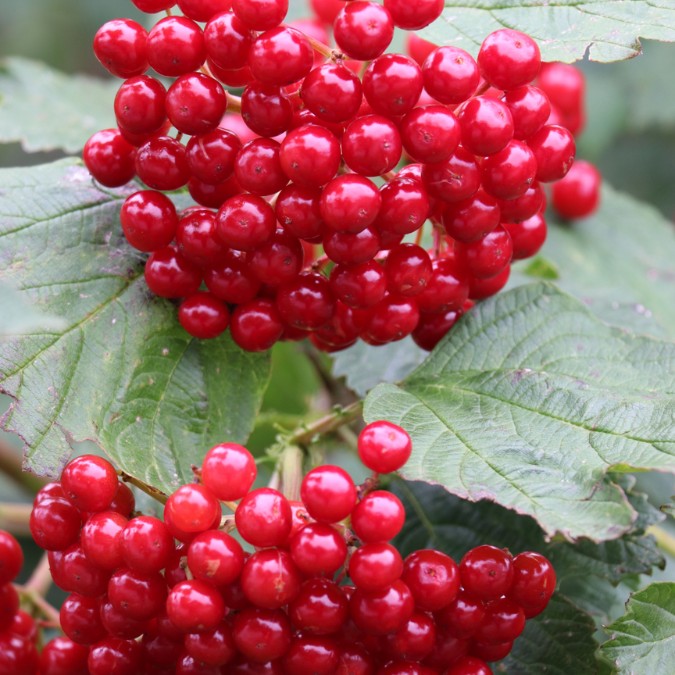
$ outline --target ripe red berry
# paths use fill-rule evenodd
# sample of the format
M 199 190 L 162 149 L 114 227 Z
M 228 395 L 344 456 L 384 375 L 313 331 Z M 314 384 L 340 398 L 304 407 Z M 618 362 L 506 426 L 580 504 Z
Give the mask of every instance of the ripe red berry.
M 231 318 L 230 329 L 232 337 L 235 343 L 247 351 L 264 351 L 270 349 L 281 337 L 283 333 L 283 324 L 273 302 L 266 299 L 258 299 L 239 305 L 234 311 Z
M 413 160 L 426 163 L 434 163 L 446 160 L 453 154 L 460 140 L 460 127 L 456 118 L 452 112 L 443 106 L 433 105 L 415 108 L 402 119 L 400 128 L 403 147 Z
M 159 131 L 162 127 L 167 117 L 165 106 L 166 96 L 166 89 L 160 81 L 152 77 L 141 75 L 126 80 L 120 87 L 115 97 L 114 104 L 114 110 L 117 123 L 122 131 L 135 135 L 149 135 Z
M 352 174 L 346 174 L 335 177 L 324 187 L 320 200 L 320 211 L 323 222 L 332 230 L 343 232 L 357 233 L 362 231 L 374 222 L 377 217 L 382 201 L 381 195 L 374 183 L 363 176 Z
M 220 208 L 217 215 L 217 233 L 223 243 L 237 250 L 251 250 L 268 241 L 275 232 L 275 216 L 274 212 L 268 203 L 259 196 L 247 194 L 242 194 L 229 198 Z
M 262 664 L 281 657 L 287 652 L 291 642 L 291 628 L 287 615 L 281 610 L 250 608 L 242 611 L 235 615 L 232 627 L 232 635 L 238 650 L 255 664 Z
M 212 339 L 217 337 L 225 331 L 229 322 L 229 311 L 226 305 L 211 293 L 203 292 L 198 292 L 186 298 L 178 308 L 178 318 L 180 323 L 189 334 L 200 339 Z
M 342 151 L 345 162 L 354 172 L 366 176 L 379 176 L 389 171 L 395 167 L 401 157 L 402 145 L 400 134 L 395 124 L 385 117 L 378 115 L 366 115 L 357 118 L 350 123 L 345 130 L 342 141 Z M 349 3 L 347 7 L 366 3 L 357 0 Z
M 493 671 L 483 660 L 472 656 L 466 656 L 458 661 L 447 670 L 447 675 L 492 675 Z
M 174 238 L 178 224 L 178 219 L 173 201 L 162 193 L 151 190 L 141 190 L 127 197 L 122 206 L 120 213 L 120 220 L 123 232 L 128 242 L 135 248 L 144 252 L 151 252 L 168 246 Z
M 223 620 L 226 610 L 224 600 L 216 588 L 198 579 L 192 579 L 176 584 L 169 592 L 166 603 L 167 615 L 174 626 L 185 633 L 206 631 L 215 629 Z
M 556 582 L 556 575 L 552 565 L 543 555 L 535 552 L 523 552 L 513 558 L 513 567 L 514 573 L 513 582 L 508 594 L 513 601 L 525 608 L 528 617 L 532 616 L 527 612 L 531 608 L 538 608 L 546 604 L 555 590 Z
M 536 179 L 542 182 L 550 182 L 558 180 L 565 176 L 573 164 L 576 151 L 576 146 L 572 135 L 566 128 L 556 125 L 545 125 L 528 139 L 527 143 L 535 157 L 537 166 Z
M 512 140 L 500 151 L 485 158 L 481 165 L 481 177 L 484 190 L 494 197 L 506 200 L 518 198 L 530 188 L 536 179 L 541 180 L 539 163 L 533 150 L 522 141 Z
M 191 135 L 205 134 L 214 131 L 220 122 L 225 112 L 227 104 L 227 97 L 221 84 L 213 78 L 201 73 L 189 72 L 179 77 L 170 87 L 166 95 L 166 109 L 167 115 L 173 126 L 181 132 Z
M 138 148 L 135 160 L 135 166 L 138 176 L 147 186 L 157 190 L 175 190 L 184 186 L 190 178 L 190 172 L 185 147 L 178 140 L 165 136 L 156 136 L 146 142 Z
M 120 536 L 120 547 L 123 559 L 127 567 L 143 572 L 157 572 L 165 567 L 174 548 L 173 538 L 164 522 L 152 516 L 139 516 L 130 520 L 126 525 Z
M 288 608 L 288 615 L 295 628 L 304 632 L 319 635 L 335 633 L 342 628 L 348 617 L 348 601 L 342 589 L 331 580 L 320 578 L 314 578 L 304 582 Z
M 206 58 L 206 52 L 203 33 L 199 25 L 187 17 L 179 16 L 168 16 L 158 21 L 148 34 L 147 43 L 147 56 L 151 67 L 163 76 L 175 77 L 198 70 Z
M 269 548 L 255 553 L 248 558 L 241 573 L 240 583 L 243 592 L 246 597 L 254 606 L 269 609 L 278 609 L 292 601 L 299 591 L 302 577 L 291 556 L 285 549 Z
M 476 598 L 483 600 L 494 600 L 506 594 L 511 586 L 514 574 L 511 555 L 506 551 L 490 545 L 481 545 L 471 550 L 465 554 L 460 563 L 460 572 L 462 587 Z
M 235 443 L 222 443 L 211 448 L 207 453 L 202 463 L 201 478 L 205 486 L 219 499 L 224 501 L 240 499 L 248 493 L 257 475 L 257 469 L 254 457 L 245 447 Z
M 17 540 L 8 532 L 0 530 L 0 585 L 12 582 L 17 576 L 23 564 L 23 552 L 21 546 Z
M 366 467 L 378 473 L 388 473 L 399 470 L 408 460 L 412 451 L 412 442 L 407 432 L 399 426 L 383 420 L 379 420 L 369 424 L 360 432 L 358 440 L 358 449 L 359 457 Z
M 368 591 L 380 590 L 389 586 L 400 577 L 403 571 L 403 561 L 400 554 L 392 545 L 385 542 L 374 542 L 365 544 L 352 553 L 349 564 L 349 576 L 356 587 Z
M 239 504 L 235 513 L 235 520 L 238 531 L 242 538 L 254 546 L 260 547 L 279 546 L 286 542 L 292 525 L 291 507 L 287 499 L 279 492 L 271 488 L 260 488 L 247 493 Z
M 375 591 L 355 590 L 350 598 L 350 615 L 357 627 L 361 630 L 377 635 L 384 635 L 398 630 L 410 619 L 414 610 L 414 599 L 407 586 L 402 580 L 396 580 L 392 585 L 384 589 Z
M 537 75 L 540 69 L 541 63 L 539 48 L 534 40 L 526 34 L 510 29 L 500 29 L 487 36 L 483 42 L 479 51 L 477 60 L 483 76 L 489 83 L 498 89 L 509 90 L 530 83 Z
M 255 78 L 262 83 L 282 86 L 291 84 L 302 80 L 310 71 L 313 65 L 313 52 L 308 40 L 301 32 L 287 26 L 279 26 L 263 33 L 255 39 L 248 55 L 248 63 Z
M 232 7 L 234 14 L 252 30 L 261 31 L 267 30 L 279 25 L 284 19 L 288 10 L 288 0 L 232 0 Z
M 287 177 L 297 185 L 308 187 L 319 187 L 329 182 L 337 173 L 341 161 L 340 145 L 336 137 L 329 130 L 324 127 L 313 124 L 308 124 L 296 128 L 289 132 L 282 142 L 280 150 L 280 160 L 282 168 Z
M 319 522 L 334 523 L 341 521 L 350 514 L 356 502 L 356 489 L 353 481 L 344 469 L 331 465 L 323 465 L 312 470 L 304 477 L 301 486 L 301 497 L 310 515 Z
M 469 53 L 459 48 L 451 46 L 443 46 L 435 49 L 428 55 L 423 65 L 423 73 L 424 87 L 428 94 L 441 103 L 446 104 L 458 104 L 468 99 L 475 91 L 478 86 L 480 77 L 477 63 Z
M 392 17 L 387 9 L 375 3 L 362 0 L 355 0 L 345 4 L 336 17 L 333 24 L 334 38 L 339 48 L 349 57 L 361 61 L 373 60 L 382 54 L 390 44 L 394 33 L 394 25 Z
M 514 136 L 514 125 L 511 113 L 506 104 L 498 100 L 484 96 L 476 96 L 465 104 L 458 116 L 461 129 L 461 139 L 463 147 L 476 155 L 485 156 L 493 154 L 503 149 Z
M 323 523 L 308 523 L 290 539 L 289 548 L 293 560 L 298 569 L 304 574 L 310 576 L 323 576 L 330 577 L 344 564 L 347 554 L 347 547 L 343 537 L 333 526 Z
M 82 528 L 80 539 L 83 550 L 88 559 L 98 567 L 111 571 L 123 565 L 124 561 L 122 553 L 121 538 L 122 533 L 128 521 L 126 517 L 113 511 L 105 511 L 91 515 Z
M 559 215 L 566 219 L 581 218 L 589 216 L 597 210 L 600 200 L 601 175 L 597 168 L 589 162 L 582 160 L 576 160 L 566 175 L 560 180 L 554 183 L 552 191 L 552 205 Z
M 180 487 L 169 496 L 164 508 L 164 518 L 170 529 L 175 525 L 181 532 L 194 533 L 202 532 L 210 528 L 214 522 L 221 514 L 221 507 L 216 497 L 205 486 L 197 484 L 188 484 Z
M 98 182 L 107 187 L 119 187 L 130 181 L 136 173 L 135 162 L 136 150 L 130 143 L 125 140 L 118 129 L 106 129 L 95 133 L 86 141 L 83 151 L 83 159 L 88 170 Z
M 370 63 L 363 76 L 363 91 L 366 99 L 375 113 L 387 116 L 394 116 L 403 115 L 411 111 L 416 104 L 421 94 L 423 86 L 422 71 L 415 61 L 405 56 L 398 54 L 384 54 Z
M 326 63 L 312 70 L 305 78 L 301 86 L 300 95 L 307 108 L 321 120 L 331 123 L 341 123 L 352 119 L 356 116 L 362 101 L 362 83 L 343 63 Z
M 197 535 L 189 544 L 187 555 L 187 560 L 190 571 L 196 578 L 218 587 L 224 586 L 233 582 L 238 579 L 244 565 L 244 552 L 239 542 L 228 534 L 218 530 L 208 530 Z
M 516 223 L 504 223 L 503 228 L 508 232 L 512 242 L 513 250 L 513 260 L 528 258 L 536 254 L 543 245 L 545 241 L 547 232 L 547 224 L 545 219 L 542 214 L 538 213 L 527 219 Z
M 161 297 L 173 298 L 184 297 L 194 294 L 198 289 L 202 280 L 202 274 L 199 268 L 182 255 L 173 245 L 153 252 L 145 263 L 145 280 L 148 287 L 153 293 Z
M 94 53 L 101 64 L 112 74 L 121 78 L 128 78 L 143 74 L 148 66 L 146 47 L 147 31 L 139 24 L 131 19 L 119 18 L 106 22 L 99 28 L 94 37 L 93 44 Z
M 110 462 L 101 457 L 93 455 L 82 455 L 69 462 L 62 471 L 61 482 L 66 497 L 83 512 L 94 512 L 106 510 L 110 505 L 117 491 L 118 485 L 117 472 Z
M 391 13 L 394 24 L 398 27 L 403 29 L 412 31 L 421 29 L 432 23 L 439 18 L 444 8 L 445 4 L 443 0 L 418 0 L 412 4 L 406 0 L 384 0 L 384 6 Z

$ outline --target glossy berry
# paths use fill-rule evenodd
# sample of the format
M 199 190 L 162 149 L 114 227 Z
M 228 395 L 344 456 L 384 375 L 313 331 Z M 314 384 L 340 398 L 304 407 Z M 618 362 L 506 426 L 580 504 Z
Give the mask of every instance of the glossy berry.
M 447 234 L 457 241 L 467 243 L 479 240 L 483 238 L 497 227 L 501 220 L 501 212 L 498 201 L 480 188 L 475 194 L 466 199 L 447 204 L 442 214 L 442 224 Z
M 331 272 L 330 285 L 332 291 L 336 297 L 350 307 L 357 308 L 366 308 L 377 304 L 384 296 L 387 286 L 386 278 L 383 266 L 373 260 L 362 263 L 348 266 L 336 265 Z
M 125 565 L 129 568 L 143 572 L 157 572 L 165 567 L 174 548 L 173 538 L 163 521 L 151 516 L 138 516 L 129 521 L 122 532 L 120 538 L 120 548 Z
M 46 675 L 88 675 L 87 659 L 89 650 L 86 646 L 77 644 L 67 637 L 57 636 L 45 644 L 40 654 L 40 672 Z
M 212 586 L 198 579 L 192 579 L 176 584 L 169 592 L 166 603 L 167 615 L 174 626 L 185 633 L 211 630 L 217 627 L 223 619 L 226 611 L 224 601 L 219 592 Z
M 389 10 L 395 25 L 399 28 L 412 31 L 421 29 L 432 23 L 439 18 L 445 6 L 443 0 L 419 0 L 413 3 L 408 2 L 405 0 L 384 0 L 384 7 Z
M 330 577 L 344 564 L 347 554 L 347 547 L 344 539 L 338 531 L 330 525 L 323 523 L 308 523 L 291 538 L 289 545 L 291 556 L 298 569 L 304 574 L 310 576 L 323 576 Z
M 178 218 L 173 202 L 163 193 L 151 190 L 141 190 L 128 197 L 123 203 L 120 213 L 120 220 L 123 232 L 128 242 L 135 248 L 144 252 L 151 252 L 168 246 L 174 238 L 178 224 Z
M 454 114 L 445 107 L 437 105 L 432 105 L 416 108 L 406 115 L 402 121 L 400 127 L 403 146 L 406 152 L 416 161 L 427 163 L 434 163 L 446 160 L 453 154 L 460 140 L 460 126 Z
M 382 54 L 390 44 L 394 33 L 394 24 L 391 16 L 387 9 L 375 3 L 362 0 L 356 0 L 345 4 L 336 17 L 333 25 L 334 37 L 339 48 L 349 57 L 361 61 L 373 60 Z
M 375 113 L 387 116 L 394 116 L 403 115 L 411 111 L 419 99 L 423 86 L 423 81 L 421 69 L 414 60 L 399 54 L 384 54 L 370 63 L 363 76 L 363 91 L 366 99 Z
M 203 32 L 197 23 L 186 17 L 178 16 L 170 16 L 159 20 L 149 32 L 147 40 L 147 56 L 151 67 L 163 76 L 174 77 L 186 74 L 199 69 L 206 57 Z
M 319 204 L 322 191 L 318 189 L 302 187 L 291 184 L 283 189 L 277 197 L 275 207 L 276 218 L 286 231 L 296 237 L 308 241 L 313 241 L 321 238 L 323 227 Z
M 263 664 L 283 656 L 287 651 L 291 642 L 291 629 L 289 621 L 285 613 L 280 610 L 250 608 L 239 612 L 234 618 L 232 626 L 232 635 L 237 648 L 243 655 L 255 664 Z
M 165 108 L 166 96 L 166 90 L 163 84 L 158 80 L 149 76 L 141 75 L 126 80 L 120 87 L 115 97 L 114 104 L 114 110 L 117 123 L 120 129 L 130 134 L 141 135 L 147 135 L 160 131 L 167 117 Z
M 345 122 L 354 118 L 358 111 L 362 101 L 362 83 L 351 70 L 341 63 L 326 63 L 314 69 L 305 77 L 300 90 L 300 95 L 307 108 L 321 120 L 331 123 L 338 123 Z
M 476 193 L 482 183 L 479 168 L 473 155 L 459 146 L 450 158 L 442 162 L 424 165 L 422 171 L 422 179 L 430 195 L 447 202 L 456 202 L 469 198 Z
M 400 499 L 390 492 L 382 490 L 376 490 L 365 495 L 354 509 L 351 516 L 351 524 L 354 532 L 364 543 L 381 542 L 392 540 L 401 530 L 405 520 L 405 511 Z
M 248 63 L 255 78 L 262 83 L 282 86 L 291 84 L 304 78 L 310 71 L 313 65 L 313 52 L 308 40 L 302 33 L 288 26 L 280 26 L 265 32 L 258 36 L 251 47 L 248 57 Z
M 192 533 L 198 533 L 209 529 L 212 525 L 221 516 L 221 507 L 216 497 L 205 486 L 197 484 L 188 484 L 180 487 L 169 496 L 164 508 L 164 518 L 169 528 L 173 525 L 183 532 Z
M 66 497 L 82 511 L 89 512 L 105 511 L 109 507 L 117 491 L 118 483 L 116 470 L 108 461 L 101 457 L 93 455 L 82 455 L 69 462 L 62 471 L 61 482 Z
M 311 470 L 304 478 L 301 485 L 301 497 L 310 515 L 319 522 L 334 523 L 341 521 L 349 515 L 356 502 L 356 489 L 350 476 L 341 467 L 330 465 L 324 465 Z
M 471 550 L 463 557 L 460 563 L 460 574 L 462 587 L 476 598 L 483 600 L 494 600 L 506 594 L 511 586 L 513 579 L 512 557 L 507 551 L 488 545 L 482 545 Z
M 344 174 L 333 179 L 324 187 L 319 204 L 321 216 L 324 223 L 332 230 L 357 233 L 362 231 L 374 222 L 378 215 L 382 200 L 381 195 L 374 183 L 365 177 L 353 174 Z
M 375 591 L 367 591 L 359 589 L 353 592 L 350 601 L 350 615 L 359 629 L 377 635 L 385 635 L 401 628 L 412 616 L 414 609 L 414 601 L 409 589 L 403 581 L 397 579 L 392 585 L 384 589 Z
M 513 582 L 508 594 L 512 600 L 526 609 L 537 608 L 546 604 L 555 590 L 556 582 L 556 574 L 550 562 L 542 555 L 535 552 L 523 552 L 513 558 L 513 567 L 514 573 Z
M 148 187 L 158 190 L 174 190 L 183 187 L 191 176 L 187 160 L 185 146 L 176 140 L 167 136 L 158 136 L 152 138 L 138 148 L 135 160 L 136 171 L 139 177 Z
M 492 675 L 493 671 L 483 660 L 472 656 L 467 656 L 458 661 L 447 671 L 447 675 Z
M 30 515 L 29 525 L 32 537 L 39 546 L 46 550 L 60 551 L 75 543 L 80 533 L 81 522 L 81 513 L 73 502 L 63 497 L 44 497 L 39 503 L 34 505 Z
M 118 129 L 106 129 L 95 133 L 86 142 L 83 151 L 83 161 L 95 180 L 107 187 L 119 187 L 130 181 L 136 173 L 135 164 L 136 149 L 128 142 L 124 138 Z
M 550 182 L 558 180 L 565 176 L 573 164 L 576 151 L 575 141 L 571 133 L 563 127 L 556 125 L 546 125 L 528 139 L 527 143 L 534 155 L 537 164 L 536 179 L 542 182 Z
M 360 433 L 358 439 L 358 449 L 359 457 L 366 467 L 378 473 L 388 473 L 399 470 L 408 460 L 412 451 L 412 442 L 407 432 L 397 425 L 384 421 L 377 421 L 369 424 Z
M 122 533 L 128 522 L 126 517 L 113 511 L 105 511 L 91 515 L 82 528 L 80 539 L 84 553 L 91 562 L 98 567 L 112 571 L 119 567 L 123 566 L 124 562 L 122 551 Z
M 402 148 L 401 138 L 398 129 L 389 119 L 379 115 L 367 115 L 358 118 L 351 122 L 345 130 L 342 141 L 342 150 L 344 159 L 349 168 L 355 172 L 365 176 L 379 176 L 393 169 L 400 159 Z M 361 4 L 360 0 L 349 3 L 348 7 Z
M 189 568 L 194 577 L 218 587 L 227 585 L 238 579 L 244 564 L 244 552 L 239 542 L 228 534 L 218 530 L 208 530 L 197 535 L 189 544 L 187 558 Z
M 271 348 L 283 334 L 283 324 L 273 302 L 266 299 L 257 299 L 238 306 L 232 314 L 230 326 L 231 335 L 236 344 L 248 351 L 264 351 Z
M 422 549 L 412 553 L 405 559 L 402 577 L 413 595 L 417 608 L 426 611 L 437 611 L 449 605 L 457 596 L 460 586 L 460 579 L 458 566 L 451 558 L 442 552 L 430 549 Z
M 458 104 L 468 99 L 475 91 L 478 86 L 480 77 L 477 63 L 469 53 L 459 48 L 451 46 L 442 46 L 432 51 L 425 60 L 422 68 L 423 74 L 424 88 L 428 94 L 441 103 L 446 104 Z
M 485 158 L 481 165 L 481 176 L 483 187 L 490 195 L 499 199 L 514 199 L 524 194 L 533 184 L 535 180 L 540 180 L 540 165 L 533 150 L 522 141 L 512 140 L 500 151 Z
M 173 245 L 154 251 L 148 259 L 145 266 L 145 280 L 148 287 L 154 294 L 161 297 L 174 298 L 190 296 L 198 290 L 202 280 L 202 274 L 199 268 L 182 255 Z
M 399 553 L 391 544 L 384 542 L 374 542 L 365 544 L 352 553 L 349 564 L 349 576 L 356 587 L 368 591 L 380 590 L 389 586 L 400 577 L 403 571 L 403 561 Z
M 235 520 L 238 532 L 244 540 L 253 545 L 258 547 L 279 546 L 286 541 L 290 532 L 292 523 L 290 503 L 280 492 L 271 488 L 260 488 L 249 492 L 242 500 L 235 511 Z
M 328 280 L 325 276 L 315 272 L 305 272 L 279 287 L 276 298 L 276 305 L 283 322 L 294 328 L 305 330 L 312 330 L 320 328 L 331 319 L 334 309 L 334 300 Z
M 280 160 L 283 171 L 294 184 L 309 187 L 319 187 L 329 182 L 337 173 L 340 163 L 340 146 L 336 137 L 327 128 L 312 124 L 308 124 L 294 129 L 287 134 L 281 145 L 280 152 Z
M 178 78 L 170 87 L 166 96 L 166 109 L 168 117 L 174 127 L 185 134 L 196 135 L 203 134 L 213 131 L 219 124 L 227 106 L 227 100 L 225 92 L 221 84 L 216 80 L 201 73 L 187 73 Z
M 220 208 L 217 215 L 217 232 L 219 237 L 224 244 L 238 250 L 250 250 L 268 241 L 275 232 L 275 217 L 274 212 L 267 202 L 256 195 L 240 194 L 229 199 Z
M 510 263 L 513 256 L 513 243 L 507 230 L 503 227 L 499 226 L 480 240 L 471 243 L 459 244 L 457 250 L 470 274 L 478 278 L 488 278 L 496 276 Z
M 190 335 L 200 339 L 212 339 L 217 337 L 225 331 L 229 322 L 229 311 L 226 305 L 211 293 L 203 292 L 197 292 L 184 300 L 180 305 L 178 311 L 178 318 L 181 325 Z
M 475 155 L 486 156 L 495 153 L 504 148 L 514 135 L 514 124 L 510 110 L 502 101 L 483 96 L 476 96 L 466 103 L 458 117 L 461 129 L 461 141 L 464 148 Z
M 298 592 L 303 578 L 288 552 L 282 549 L 270 548 L 255 553 L 247 560 L 241 573 L 240 583 L 243 592 L 246 597 L 254 606 L 269 609 L 277 609 L 291 602 Z
M 23 552 L 18 541 L 8 532 L 0 530 L 0 585 L 12 582 L 17 576 L 23 564 Z
M 547 232 L 547 224 L 545 219 L 541 213 L 538 213 L 518 223 L 503 223 L 503 227 L 510 236 L 513 248 L 513 259 L 517 260 L 531 257 L 537 253 L 543 245 L 545 241 Z
M 90 675 L 106 675 L 111 672 L 119 673 L 119 675 L 132 675 L 137 672 L 141 664 L 141 648 L 139 643 L 133 640 L 127 640 L 117 637 L 110 636 L 91 646 L 87 662 Z
M 526 34 L 510 29 L 500 29 L 487 36 L 480 47 L 477 60 L 483 77 L 492 85 L 498 89 L 509 90 L 530 83 L 536 76 L 540 70 L 541 60 L 539 49 L 535 41 Z
M 402 235 L 409 234 L 418 230 L 429 216 L 431 209 L 430 200 L 422 180 L 402 176 L 400 171 L 397 178 L 385 184 L 380 191 L 382 202 L 375 225 L 381 236 L 390 236 L 394 242 L 385 248 L 390 248 L 399 243 Z M 399 240 L 395 240 L 398 235 Z
M 597 210 L 600 200 L 601 175 L 595 166 L 585 160 L 576 160 L 566 175 L 560 180 L 554 183 L 552 190 L 552 205 L 559 215 L 566 219 L 581 218 L 589 216 Z
M 261 31 L 267 30 L 279 25 L 284 19 L 288 10 L 288 0 L 232 0 L 232 8 L 235 15 L 252 30 Z
M 121 78 L 128 78 L 143 74 L 148 66 L 146 47 L 147 31 L 139 24 L 133 20 L 120 18 L 106 22 L 99 28 L 94 37 L 93 44 L 94 53 L 101 64 L 112 74 Z
M 213 447 L 207 452 L 202 464 L 201 475 L 202 482 L 217 498 L 224 501 L 240 499 L 248 493 L 257 475 L 257 469 L 254 457 L 245 447 L 235 443 L 222 443 Z
M 526 139 L 539 130 L 546 122 L 550 116 L 551 106 L 548 98 L 542 90 L 530 85 L 524 85 L 505 93 L 503 101 L 511 112 L 514 128 L 514 138 L 521 140 Z
M 513 641 L 521 634 L 525 626 L 526 618 L 523 608 L 508 598 L 500 598 L 492 601 L 486 607 L 485 615 L 475 634 L 476 641 L 492 644 L 496 644 Z

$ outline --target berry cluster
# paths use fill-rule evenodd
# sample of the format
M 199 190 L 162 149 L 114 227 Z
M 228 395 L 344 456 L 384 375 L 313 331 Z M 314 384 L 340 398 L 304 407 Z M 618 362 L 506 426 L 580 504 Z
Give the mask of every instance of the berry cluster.
M 59 482 L 44 487 L 36 497 L 30 525 L 35 541 L 47 550 L 53 578 L 69 594 L 59 611 L 64 636 L 48 643 L 41 655 L 40 675 L 226 674 L 339 675 L 359 674 L 416 675 L 485 675 L 492 672 L 487 662 L 504 658 L 529 618 L 544 610 L 557 582 L 552 566 L 543 556 L 529 551 L 513 557 L 505 550 L 481 545 L 468 552 L 458 566 L 448 555 L 433 549 L 417 550 L 404 559 L 390 541 L 400 532 L 405 520 L 404 506 L 393 493 L 379 488 L 377 474 L 398 470 L 411 454 L 411 438 L 398 426 L 382 421 L 367 425 L 358 438 L 359 457 L 376 474 L 359 487 L 343 469 L 328 464 L 312 469 L 302 480 L 298 502 L 269 487 L 251 489 L 257 474 L 255 460 L 245 447 L 228 442 L 208 450 L 195 483 L 183 485 L 167 498 L 162 519 L 133 513 L 133 495 L 106 460 L 95 456 L 79 456 L 66 466 Z M 233 510 L 233 515 L 223 516 L 222 502 Z
M 376 346 L 411 335 L 420 347 L 430 350 L 475 301 L 496 293 L 507 282 L 511 261 L 532 256 L 546 239 L 543 184 L 561 179 L 573 163 L 576 142 L 567 126 L 580 125 L 563 94 L 553 109 L 548 92 L 558 92 L 557 81 L 546 90 L 544 74 L 557 71 L 557 63 L 543 69 L 539 86 L 532 85 L 541 70 L 539 47 L 529 36 L 507 28 L 488 35 L 475 59 L 460 48 L 411 42 L 409 54 L 386 53 L 396 27 L 412 31 L 432 23 L 443 10 L 443 1 L 320 1 L 312 3 L 320 19 L 284 24 L 288 0 L 178 0 L 183 15 L 172 15 L 172 0 L 132 0 L 144 12 L 168 11 L 149 31 L 130 19 L 116 19 L 101 26 L 94 39 L 94 53 L 111 74 L 124 79 L 114 103 L 118 128 L 97 132 L 86 144 L 83 159 L 94 177 L 105 186 L 121 186 L 136 177 L 148 187 L 129 196 L 121 209 L 121 226 L 131 246 L 149 255 L 145 267 L 146 284 L 155 295 L 180 300 L 178 316 L 183 328 L 198 338 L 213 338 L 229 328 L 234 341 L 247 351 L 268 350 L 276 341 L 309 338 L 320 350 L 337 351 L 361 339 Z M 167 192 L 186 187 L 196 204 L 178 213 Z M 421 246 L 425 225 L 434 239 L 430 251 Z M 328 47 L 329 32 L 321 19 L 331 21 L 335 49 Z M 147 69 L 174 79 L 168 88 Z
M 18 575 L 22 567 L 24 559 L 20 544 L 10 533 L 0 530 L 0 675 L 19 675 L 25 673 L 31 674 L 36 672 L 39 658 L 36 646 L 38 627 L 33 617 L 20 608 L 20 596 L 12 583 Z

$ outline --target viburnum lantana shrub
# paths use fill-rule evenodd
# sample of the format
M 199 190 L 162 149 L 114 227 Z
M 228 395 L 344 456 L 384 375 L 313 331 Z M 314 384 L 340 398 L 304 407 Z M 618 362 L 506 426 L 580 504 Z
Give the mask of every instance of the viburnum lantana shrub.
M 635 56 L 639 37 L 673 40 L 675 9 L 637 1 L 628 10 L 623 2 L 464 7 L 441 1 L 132 0 L 137 19 L 113 17 L 91 35 L 94 55 L 113 80 L 104 84 L 49 75 L 52 88 L 80 124 L 38 125 L 22 89 L 0 106 L 9 121 L 6 139 L 21 138 L 28 149 L 61 148 L 76 155 L 37 167 L 0 169 L 0 256 L 7 312 L 0 320 L 0 390 L 11 398 L 2 426 L 23 439 L 25 471 L 36 475 L 34 502 L 18 521 L 0 517 L 0 675 L 211 675 L 268 673 L 290 675 L 452 675 L 669 672 L 668 645 L 675 634 L 675 584 L 643 582 L 674 550 L 661 514 L 636 487 L 632 471 L 675 472 L 675 319 L 672 302 L 673 227 L 651 209 L 605 185 L 595 164 L 577 157 L 577 142 L 587 123 L 586 81 L 576 59 L 615 60 Z M 44 555 L 25 583 L 17 583 L 25 559 L 18 537 L 27 530 Z M 42 596 L 52 583 L 66 593 L 56 608 Z M 87 115 L 85 100 L 95 95 L 107 105 Z M 2 447 L 0 468 L 14 466 Z M 9 64 L 24 74 L 36 65 Z M 75 445 L 93 440 L 99 452 Z

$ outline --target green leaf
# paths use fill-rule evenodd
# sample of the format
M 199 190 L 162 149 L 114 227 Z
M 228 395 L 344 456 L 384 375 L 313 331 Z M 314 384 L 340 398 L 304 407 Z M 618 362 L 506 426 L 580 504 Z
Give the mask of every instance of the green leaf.
M 63 322 L 59 317 L 51 316 L 37 310 L 12 288 L 5 284 L 0 284 L 0 338 L 10 335 L 19 335 L 40 330 L 57 330 L 63 327 Z
M 532 515 L 547 533 L 601 540 L 616 538 L 627 531 L 636 517 L 622 490 L 604 478 L 610 467 L 675 470 L 675 432 L 675 345 L 631 335 L 597 320 L 581 303 L 544 282 L 518 288 L 490 299 L 462 318 L 431 356 L 400 385 L 382 384 L 372 390 L 365 401 L 365 420 L 386 419 L 405 427 L 413 438 L 414 452 L 402 472 L 405 477 L 441 484 L 452 493 L 471 500 L 491 499 L 522 514 Z
M 353 346 L 334 355 L 333 374 L 338 377 L 345 377 L 346 383 L 353 391 L 362 396 L 379 383 L 384 382 L 395 382 L 401 380 L 424 361 L 428 353 L 417 346 L 410 337 L 405 339 L 378 347 L 374 347 L 360 341 Z
M 636 675 L 640 673 L 672 673 L 673 657 L 675 650 L 675 583 L 662 582 L 653 584 L 631 596 L 627 604 L 625 615 L 610 625 L 607 629 L 612 638 L 601 647 L 601 654 L 615 666 L 619 675 Z
M 522 31 L 532 36 L 539 43 L 543 60 L 570 62 L 581 59 L 588 53 L 590 60 L 607 62 L 630 58 L 640 53 L 640 38 L 675 42 L 675 8 L 670 0 L 556 0 L 550 3 L 537 0 L 446 0 L 446 8 L 441 18 L 421 32 L 421 36 L 435 44 L 450 44 L 463 48 L 475 55 L 485 37 L 491 32 L 505 27 Z
M 512 673 L 520 675 L 568 675 L 572 673 L 583 675 L 594 675 L 597 671 L 594 656 L 597 646 L 593 638 L 595 627 L 592 619 L 566 599 L 554 595 L 545 611 L 533 619 L 528 620 L 524 631 L 514 643 L 513 651 L 500 663 L 496 672 Z
M 86 76 L 66 75 L 43 64 L 22 58 L 8 58 L 0 61 L 0 143 L 20 141 L 25 152 L 47 151 L 59 149 L 71 154 L 80 152 L 88 138 L 95 132 L 115 125 L 113 102 L 120 81 L 103 80 Z
M 226 440 L 245 442 L 261 402 L 269 371 L 269 356 L 242 352 L 227 337 L 201 342 L 194 340 L 177 325 L 175 305 L 150 295 L 142 276 L 143 257 L 125 244 L 117 221 L 120 204 L 128 190 L 108 191 L 96 186 L 78 160 L 65 160 L 45 166 L 0 171 L 0 266 L 2 278 L 38 307 L 63 317 L 65 329 L 37 330 L 19 338 L 9 338 L 0 345 L 0 389 L 16 399 L 4 420 L 4 426 L 19 433 L 26 443 L 26 465 L 38 474 L 56 475 L 71 451 L 70 442 L 93 438 L 124 471 L 166 491 L 191 478 L 191 463 L 198 464 L 212 443 Z
M 547 280 L 556 280 L 561 276 L 556 266 L 549 260 L 541 256 L 537 256 L 530 261 L 523 269 L 523 273 L 529 277 Z
M 553 262 L 560 274 L 557 285 L 585 302 L 594 314 L 613 324 L 623 326 L 640 333 L 649 333 L 661 337 L 675 338 L 675 273 L 672 266 L 675 255 L 675 227 L 651 207 L 605 186 L 602 195 L 602 206 L 596 215 L 565 226 L 552 222 L 542 255 Z

